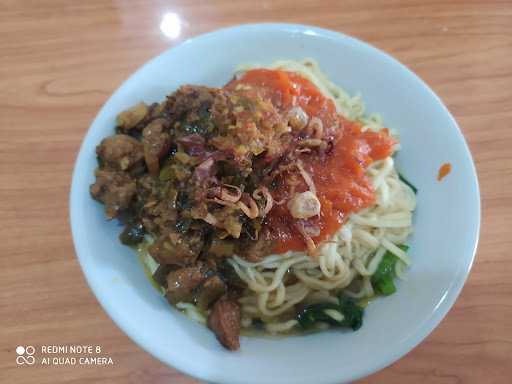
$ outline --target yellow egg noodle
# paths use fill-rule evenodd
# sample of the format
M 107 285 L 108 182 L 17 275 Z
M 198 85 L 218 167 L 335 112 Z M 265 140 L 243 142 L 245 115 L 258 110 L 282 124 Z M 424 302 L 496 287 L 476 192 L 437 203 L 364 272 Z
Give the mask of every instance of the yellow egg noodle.
M 367 175 L 371 180 L 375 191 L 376 201 L 374 205 L 351 215 L 347 221 L 331 240 L 320 245 L 317 257 L 313 258 L 302 252 L 289 252 L 277 255 L 271 255 L 256 263 L 249 262 L 235 255 L 227 260 L 240 278 L 248 285 L 239 301 L 242 311 L 242 328 L 251 329 L 255 319 L 261 320 L 266 331 L 276 334 L 288 332 L 297 326 L 298 322 L 294 317 L 294 306 L 299 303 L 307 304 L 331 302 L 337 304 L 337 297 L 341 291 L 347 296 L 357 299 L 372 298 L 375 294 L 371 279 L 387 250 L 399 258 L 395 266 L 395 274 L 402 279 L 405 267 L 411 264 L 409 256 L 396 245 L 405 243 L 412 230 L 412 216 L 416 203 L 415 194 L 409 186 L 401 181 L 395 167 L 392 156 L 374 163 L 367 169 Z M 301 61 L 280 60 L 264 68 L 279 69 L 299 73 L 317 86 L 322 93 L 334 101 L 339 113 L 349 119 L 361 122 L 363 129 L 379 130 L 383 127 L 381 117 L 377 115 L 366 115 L 361 95 L 352 96 L 329 80 L 314 60 L 306 59 Z M 207 314 L 189 303 L 178 303 L 177 307 L 193 320 L 206 324 Z M 141 257 L 151 273 L 158 266 L 146 251 L 147 245 L 141 247 Z M 328 314 L 338 321 L 343 320 L 343 315 L 335 311 Z M 295 276 L 292 284 L 286 284 L 284 279 L 286 273 Z M 242 71 L 265 66 L 244 65 L 236 69 Z M 397 133 L 391 130 L 392 135 L 398 139 Z

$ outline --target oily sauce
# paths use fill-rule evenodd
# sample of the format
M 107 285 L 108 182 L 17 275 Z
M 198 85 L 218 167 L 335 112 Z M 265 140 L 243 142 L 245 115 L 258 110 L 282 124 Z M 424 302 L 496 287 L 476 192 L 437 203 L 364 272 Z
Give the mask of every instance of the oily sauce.
M 437 179 L 438 181 L 442 181 L 442 179 L 448 175 L 451 171 L 451 164 L 449 163 L 443 163 L 439 169 Z
M 306 229 L 314 228 L 312 239 L 318 245 L 321 241 L 328 240 L 341 226 L 352 212 L 356 212 L 373 204 L 375 197 L 371 182 L 365 174 L 366 169 L 372 162 L 385 158 L 391 154 L 395 140 L 389 136 L 388 130 L 384 129 L 379 132 L 367 131 L 363 132 L 360 124 L 346 119 L 337 113 L 336 106 L 332 100 L 325 97 L 313 83 L 297 74 L 279 70 L 257 69 L 248 71 L 240 79 L 230 82 L 227 87 L 235 87 L 239 84 L 259 87 L 276 108 L 284 113 L 294 106 L 300 106 L 310 118 L 317 117 L 322 121 L 324 129 L 324 140 L 330 141 L 331 147 L 323 157 L 305 153 L 298 156 L 305 169 L 312 177 L 316 188 L 316 193 L 321 205 L 320 215 L 301 222 Z M 297 220 L 291 216 L 285 204 L 274 204 L 265 222 L 275 243 L 274 253 L 283 253 L 290 250 L 299 251 L 307 250 L 304 238 L 296 228 Z M 281 176 L 278 185 L 272 192 L 274 200 L 278 202 L 288 199 L 293 193 L 306 191 L 308 188 L 298 170 L 287 172 Z M 291 180 L 294 186 L 290 187 Z

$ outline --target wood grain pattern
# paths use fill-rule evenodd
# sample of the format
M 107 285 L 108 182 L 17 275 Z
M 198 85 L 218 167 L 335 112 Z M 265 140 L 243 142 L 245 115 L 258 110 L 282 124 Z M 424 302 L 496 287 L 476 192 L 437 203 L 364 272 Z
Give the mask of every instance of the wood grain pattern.
M 195 381 L 165 366 L 141 350 L 122 333 L 101 309 L 86 284 L 75 257 L 68 222 L 68 194 L 74 160 L 85 132 L 100 107 L 127 76 L 151 57 L 190 36 L 231 24 L 264 21 L 309 23 L 344 32 L 370 42 L 392 54 L 422 77 L 441 97 L 460 123 L 473 154 L 479 174 L 483 207 L 482 231 L 476 263 L 460 298 L 440 326 L 421 344 L 397 363 L 361 381 L 367 383 L 408 383 L 416 381 L 439 384 L 464 383 L 506 383 L 512 376 L 512 281 L 511 230 L 512 216 L 512 1 L 399 0 L 379 1 L 285 1 L 120 1 L 76 1 L 0 0 L 0 215 L 2 219 L 0 271 L 0 383 L 191 383 Z M 16 367 L 15 346 L 28 345 L 58 344 L 99 344 L 116 362 L 115 366 L 99 367 Z M 160 32 L 159 25 L 164 12 L 177 12 L 184 22 L 183 34 L 171 41 Z

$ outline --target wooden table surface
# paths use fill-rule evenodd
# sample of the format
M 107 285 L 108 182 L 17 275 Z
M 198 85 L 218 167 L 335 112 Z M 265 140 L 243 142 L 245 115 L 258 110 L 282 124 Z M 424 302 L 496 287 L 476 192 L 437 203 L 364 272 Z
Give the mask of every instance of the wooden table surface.
M 82 138 L 100 107 L 129 74 L 153 56 L 191 36 L 229 25 L 251 22 L 274 21 L 312 24 L 344 32 L 364 40 L 390 53 L 422 77 L 445 102 L 460 124 L 473 154 L 480 181 L 483 211 L 481 235 L 476 261 L 468 281 L 454 307 L 436 330 L 412 352 L 391 366 L 363 380 L 367 383 L 509 383 L 512 376 L 512 54 L 512 1 L 474 0 L 316 1 L 312 0 L 280 1 L 122 1 L 74 1 L 0 0 L 0 215 L 2 219 L 0 271 L 0 383 L 192 383 L 196 382 L 161 363 L 139 348 L 119 330 L 101 308 L 87 286 L 75 256 L 68 221 L 68 197 L 73 166 Z M 76 344 L 99 345 L 116 363 L 112 366 L 16 366 L 16 345 Z M 181 21 L 181 31 L 170 31 L 171 38 L 161 32 L 160 25 L 165 13 L 176 13 Z

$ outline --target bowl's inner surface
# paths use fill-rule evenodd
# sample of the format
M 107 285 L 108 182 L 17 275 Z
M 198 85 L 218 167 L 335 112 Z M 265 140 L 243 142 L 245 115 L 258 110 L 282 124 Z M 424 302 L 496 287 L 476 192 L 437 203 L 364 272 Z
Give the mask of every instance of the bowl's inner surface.
M 186 372 L 210 381 L 251 383 L 256 382 L 318 383 L 351 380 L 385 366 L 404 354 L 425 337 L 444 315 L 456 298 L 471 264 L 478 234 L 479 214 L 479 199 L 475 173 L 469 153 L 456 124 L 441 103 L 421 81 L 388 56 L 353 39 L 322 30 L 296 26 L 266 25 L 224 30 L 196 39 L 165 53 L 139 70 L 113 95 L 95 120 L 81 149 L 74 175 L 71 202 L 73 235 L 80 261 L 90 284 L 103 306 L 120 327 L 145 349 L 164 361 Z M 369 112 L 381 112 L 386 125 L 400 130 L 402 149 L 397 158 L 398 167 L 419 189 L 414 234 L 410 241 L 413 264 L 407 273 L 407 281 L 398 283 L 398 291 L 395 295 L 373 301 L 367 309 L 363 327 L 357 332 L 330 331 L 301 337 L 277 338 L 241 338 L 241 352 L 234 353 L 223 350 L 208 329 L 189 320 L 172 308 L 149 283 L 133 251 L 119 243 L 117 237 L 121 229 L 115 222 L 107 222 L 100 205 L 90 198 L 88 188 L 93 181 L 96 162 L 94 149 L 102 138 L 113 133 L 116 114 L 139 101 L 152 102 L 161 100 L 180 85 L 188 83 L 221 86 L 230 79 L 236 66 L 241 63 L 269 63 L 277 59 L 299 59 L 311 57 L 317 60 L 330 79 L 352 93 L 361 92 Z M 451 162 L 453 171 L 440 184 L 436 179 L 437 169 L 444 162 Z

